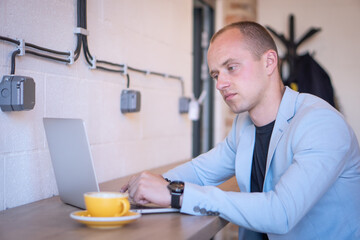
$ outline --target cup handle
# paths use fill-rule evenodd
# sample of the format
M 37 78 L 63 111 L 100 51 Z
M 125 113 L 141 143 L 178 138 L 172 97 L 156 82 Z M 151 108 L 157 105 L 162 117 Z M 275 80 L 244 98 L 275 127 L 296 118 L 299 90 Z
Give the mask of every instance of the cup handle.
M 117 215 L 118 216 L 122 216 L 127 213 L 130 209 L 130 204 L 128 200 L 126 199 L 121 199 L 119 202 L 119 209 L 121 209 Z

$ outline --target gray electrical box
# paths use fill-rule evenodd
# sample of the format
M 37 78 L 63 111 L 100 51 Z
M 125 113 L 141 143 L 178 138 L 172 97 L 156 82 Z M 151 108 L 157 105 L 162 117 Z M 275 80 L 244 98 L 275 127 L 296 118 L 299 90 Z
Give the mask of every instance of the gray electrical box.
M 16 111 L 29 110 L 34 108 L 35 104 L 35 84 L 34 80 L 30 77 L 14 75 L 4 75 L 0 83 L 0 107 L 2 111 Z
M 139 91 L 126 89 L 127 90 L 123 90 L 121 94 L 121 106 L 120 106 L 122 114 L 123 113 L 138 112 L 140 111 L 141 101 L 141 96 Z
M 180 97 L 179 102 L 179 113 L 181 114 L 188 113 L 189 111 L 189 104 L 191 100 L 190 98 L 186 97 Z

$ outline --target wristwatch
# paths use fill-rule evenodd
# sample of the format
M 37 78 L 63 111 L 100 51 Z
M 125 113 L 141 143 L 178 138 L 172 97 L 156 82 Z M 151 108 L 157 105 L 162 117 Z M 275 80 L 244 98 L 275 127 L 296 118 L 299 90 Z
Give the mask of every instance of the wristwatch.
M 174 208 L 180 209 L 180 198 L 184 191 L 184 182 L 180 181 L 173 181 L 169 183 L 168 186 L 167 186 L 170 192 L 171 196 L 171 207 Z

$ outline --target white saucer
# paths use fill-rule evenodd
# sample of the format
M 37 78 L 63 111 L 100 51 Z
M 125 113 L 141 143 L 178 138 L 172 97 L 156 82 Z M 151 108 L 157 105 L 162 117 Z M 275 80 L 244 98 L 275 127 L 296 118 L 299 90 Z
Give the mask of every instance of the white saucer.
M 92 217 L 86 210 L 84 211 L 80 211 L 72 212 L 70 215 L 71 218 L 90 227 L 95 228 L 109 229 L 110 228 L 117 228 L 134 221 L 141 217 L 141 214 L 133 211 L 129 211 L 126 215 L 119 217 Z

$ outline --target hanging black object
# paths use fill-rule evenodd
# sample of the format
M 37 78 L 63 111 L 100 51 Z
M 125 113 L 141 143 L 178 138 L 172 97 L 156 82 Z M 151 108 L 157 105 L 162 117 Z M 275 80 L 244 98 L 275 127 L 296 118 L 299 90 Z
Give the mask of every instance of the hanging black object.
M 274 30 L 271 27 L 267 26 L 267 29 L 283 43 L 287 49 L 287 51 L 285 55 L 281 60 L 281 67 L 286 61 L 289 65 L 289 75 L 287 79 L 283 79 L 286 84 L 293 82 L 293 78 L 295 66 L 297 55 L 297 48 L 304 42 L 318 32 L 322 30 L 321 29 L 312 27 L 298 42 L 295 42 L 295 33 L 294 20 L 294 16 L 291 14 L 289 17 L 289 39 L 286 39 L 283 34 L 279 34 Z
M 281 69 L 284 67 L 284 63 L 288 63 L 289 73 L 287 77 L 283 77 L 284 84 L 292 87 L 301 92 L 310 93 L 320 97 L 327 101 L 333 106 L 335 107 L 333 89 L 331 83 L 330 78 L 323 68 L 307 53 L 301 56 L 297 55 L 297 48 L 308 39 L 321 30 L 320 28 L 311 27 L 300 39 L 299 41 L 295 42 L 295 36 L 294 17 L 291 13 L 289 17 L 289 39 L 286 39 L 283 34 L 279 34 L 269 26 L 266 28 L 285 45 L 287 52 L 283 58 L 282 56 L 280 65 Z
M 297 83 L 299 92 L 311 93 L 325 100 L 330 104 L 335 107 L 334 97 L 333 90 L 330 78 L 323 68 L 312 58 L 310 54 L 306 53 L 305 55 L 299 56 L 297 57 L 295 65 L 294 77 L 294 81 Z

